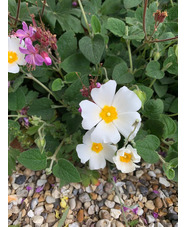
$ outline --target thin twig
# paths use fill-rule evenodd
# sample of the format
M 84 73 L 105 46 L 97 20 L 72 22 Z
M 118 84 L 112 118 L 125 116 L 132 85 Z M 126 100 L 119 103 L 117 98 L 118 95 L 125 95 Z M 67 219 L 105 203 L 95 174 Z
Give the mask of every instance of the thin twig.
M 147 40 L 146 26 L 146 12 L 147 8 L 148 0 L 145 0 L 144 8 L 143 15 L 143 30 L 145 34 L 145 40 Z
M 20 9 L 21 0 L 18 0 L 17 12 L 15 22 L 14 24 L 16 27 L 18 19 L 19 15 Z
M 178 39 L 178 36 L 174 36 L 176 37 L 166 39 L 158 40 L 154 40 L 147 42 L 150 43 L 161 42 L 165 42 L 166 41 Z
M 44 0 L 42 9 L 41 16 L 42 18 L 46 4 L 46 0 Z

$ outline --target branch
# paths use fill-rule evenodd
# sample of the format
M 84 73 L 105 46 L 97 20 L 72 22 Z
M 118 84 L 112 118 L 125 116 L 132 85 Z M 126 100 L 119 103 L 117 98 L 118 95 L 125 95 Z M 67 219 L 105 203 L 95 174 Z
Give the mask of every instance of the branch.
M 161 42 L 165 42 L 166 41 L 178 39 L 178 36 L 174 36 L 176 37 L 166 39 L 158 40 L 154 40 L 147 42 L 150 43 Z
M 148 0 L 145 0 L 144 8 L 143 15 L 143 30 L 145 34 L 145 40 L 147 40 L 146 27 L 146 12 L 147 8 Z
M 17 24 L 18 19 L 19 15 L 20 9 L 21 0 L 18 0 L 17 12 L 14 25 L 16 26 Z
M 42 18 L 46 4 L 46 0 L 44 0 L 42 9 L 41 16 Z

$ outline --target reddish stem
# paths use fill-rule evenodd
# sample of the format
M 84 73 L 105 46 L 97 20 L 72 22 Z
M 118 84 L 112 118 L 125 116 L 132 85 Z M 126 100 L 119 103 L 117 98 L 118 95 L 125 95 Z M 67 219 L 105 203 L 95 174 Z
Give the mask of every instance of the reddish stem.
M 19 15 L 20 9 L 21 0 L 18 0 L 17 12 L 14 25 L 16 26 L 17 24 L 18 19 Z
M 163 42 L 171 40 L 178 39 L 178 36 L 174 36 L 176 37 L 166 39 L 158 40 L 156 40 L 148 41 L 148 43 L 152 43 L 159 42 Z

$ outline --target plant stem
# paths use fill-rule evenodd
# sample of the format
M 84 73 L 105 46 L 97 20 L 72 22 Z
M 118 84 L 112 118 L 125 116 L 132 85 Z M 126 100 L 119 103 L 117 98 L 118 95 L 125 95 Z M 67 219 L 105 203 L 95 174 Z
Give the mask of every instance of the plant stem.
M 143 15 L 143 30 L 145 34 L 145 40 L 147 40 L 146 26 L 146 12 L 147 8 L 148 0 L 145 0 L 144 8 Z
M 176 113 L 174 114 L 167 115 L 170 117 L 178 116 L 178 113 Z
M 114 186 L 114 188 L 119 199 L 120 203 L 120 204 L 122 207 L 121 208 L 124 220 L 126 227 L 129 227 L 125 214 L 124 210 L 123 209 L 124 204 L 123 203 L 121 200 L 120 194 L 117 187 L 116 186 L 114 181 L 112 181 L 112 182 Z
M 26 115 L 8 115 L 8 118 L 15 117 L 20 118 L 29 117 Z
M 160 160 L 164 163 L 166 163 L 164 159 L 163 159 L 161 155 L 158 154 Z
M 173 0 L 170 0 L 172 7 L 174 6 Z
M 129 59 L 130 65 L 130 70 L 132 74 L 133 72 L 133 66 L 132 57 L 130 44 L 130 40 L 126 40 L 126 42 L 128 50 Z M 126 26 L 126 28 L 125 33 L 127 37 L 128 35 L 128 26 Z
M 157 79 L 153 79 L 153 80 L 149 86 L 149 88 L 151 88 L 155 82 L 156 80 Z
M 42 18 L 46 4 L 46 0 L 44 0 L 42 9 L 41 16 Z
M 90 29 L 86 15 L 82 4 L 81 1 L 82 0 L 78 0 L 78 2 L 82 12 L 84 20 L 85 20 L 85 24 L 86 24 L 89 35 L 91 38 L 91 34 Z
M 176 37 L 166 39 L 158 40 L 154 39 L 156 40 L 148 41 L 148 43 L 162 42 L 173 40 L 178 39 L 178 36 L 174 36 Z
M 21 0 L 18 0 L 17 12 L 14 25 L 16 27 L 19 15 L 20 9 Z

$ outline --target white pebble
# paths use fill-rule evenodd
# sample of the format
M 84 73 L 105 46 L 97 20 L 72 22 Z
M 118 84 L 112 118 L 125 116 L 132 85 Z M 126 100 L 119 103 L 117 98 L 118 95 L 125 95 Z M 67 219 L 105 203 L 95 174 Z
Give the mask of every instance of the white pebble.
M 117 209 L 111 209 L 111 213 L 110 211 L 111 216 L 115 218 L 116 219 L 118 219 L 121 213 L 121 211 Z
M 37 182 L 37 186 L 42 186 L 48 181 L 45 179 L 39 179 Z
M 166 187 L 170 187 L 170 183 L 165 179 L 167 178 L 161 177 L 159 179 L 159 183 L 164 185 Z
M 29 218 L 30 216 L 30 218 L 34 217 L 34 213 L 31 209 L 27 214 Z

